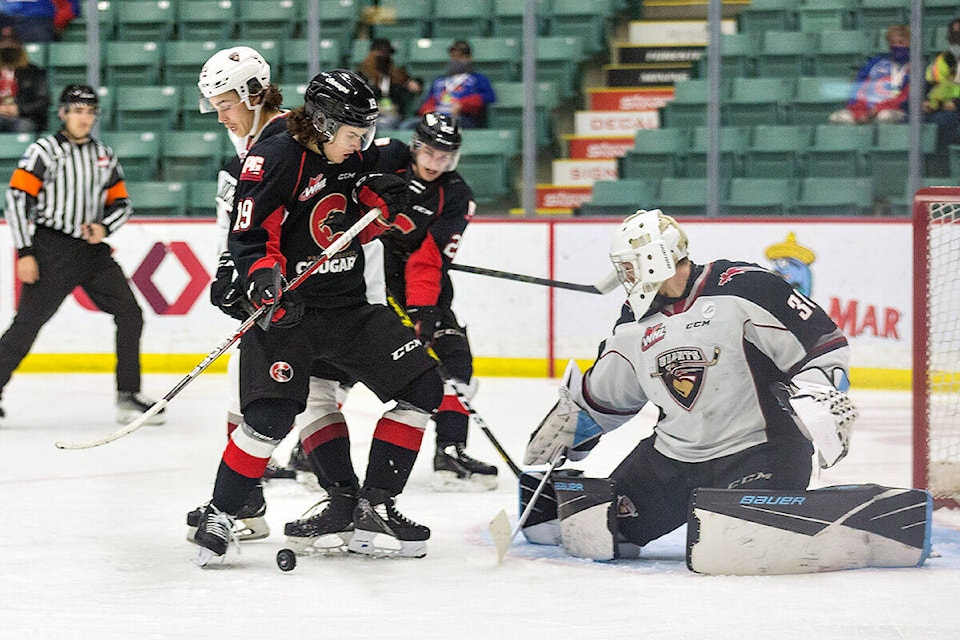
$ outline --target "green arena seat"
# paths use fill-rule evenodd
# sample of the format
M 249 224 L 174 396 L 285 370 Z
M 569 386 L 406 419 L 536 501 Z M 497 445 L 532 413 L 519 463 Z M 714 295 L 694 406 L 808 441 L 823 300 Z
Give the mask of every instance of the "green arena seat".
M 872 212 L 873 202 L 871 180 L 866 178 L 818 177 L 801 178 L 799 195 L 794 207 L 794 214 L 801 216 L 861 216 Z
M 221 137 L 226 135 L 218 131 L 164 131 L 161 138 L 161 175 L 164 180 L 179 181 L 214 180 L 221 165 L 221 155 L 222 146 Z
M 608 216 L 620 218 L 624 218 L 638 209 L 652 209 L 658 207 L 657 192 L 658 180 L 651 178 L 623 178 L 612 181 L 597 181 L 593 185 L 592 201 L 583 204 L 575 214 L 589 216 Z
M 762 215 L 778 216 L 789 214 L 797 198 L 799 182 L 794 178 L 765 178 L 735 177 L 730 180 L 727 196 L 721 203 L 720 208 L 723 215 L 739 216 Z
M 125 178 L 128 182 L 153 181 L 159 179 L 160 139 L 158 133 L 151 131 L 114 131 L 102 133 L 102 141 L 111 147 L 116 155 L 123 169 Z
M 127 183 L 127 188 L 133 208 L 133 215 L 141 217 L 164 216 L 185 216 L 187 206 L 187 185 L 182 182 L 156 181 L 132 181 Z
M 180 87 L 166 85 L 162 86 L 117 86 L 114 106 L 115 116 L 115 125 L 119 130 L 134 131 L 138 130 L 165 131 L 176 128 L 180 104 Z

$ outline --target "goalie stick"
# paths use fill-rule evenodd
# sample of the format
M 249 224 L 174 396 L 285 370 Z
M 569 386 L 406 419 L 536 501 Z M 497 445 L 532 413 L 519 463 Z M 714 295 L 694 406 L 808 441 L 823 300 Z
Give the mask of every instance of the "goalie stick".
M 527 283 L 594 294 L 606 294 L 618 287 L 619 281 L 616 272 L 612 272 L 595 284 L 588 285 L 555 280 L 479 267 L 461 264 L 452 263 L 449 268 L 453 270 Z
M 249 316 L 236 331 L 226 338 L 212 351 L 189 373 L 139 417 L 122 428 L 96 440 L 76 442 L 62 441 L 55 442 L 56 448 L 73 450 L 93 448 L 112 442 L 139 429 L 152 417 L 165 408 L 167 404 L 235 343 L 255 324 L 263 317 L 272 312 L 273 305 L 261 307 Z M 324 250 L 322 254 L 284 287 L 283 292 L 295 289 L 324 263 L 347 246 L 360 232 L 382 214 L 379 208 L 373 208 L 347 230 Z
M 447 374 L 437 354 L 431 347 L 427 347 L 427 351 L 433 359 L 437 361 L 437 366 L 441 376 L 451 387 L 463 406 L 474 420 L 477 425 L 488 438 L 501 457 L 518 479 L 522 476 L 522 471 L 505 450 L 481 416 L 475 409 L 459 383 Z M 389 305 L 400 318 L 402 323 L 413 329 L 415 325 L 407 312 L 396 300 L 389 289 L 386 293 L 386 298 Z
M 509 520 L 505 510 L 501 510 L 489 524 L 488 531 L 498 552 L 498 564 L 503 560 L 513 540 L 521 529 L 533 511 L 538 499 L 545 488 L 553 471 L 565 460 L 565 450 L 562 448 L 556 452 L 526 507 L 521 514 L 515 527 L 511 530 L 509 524 Z

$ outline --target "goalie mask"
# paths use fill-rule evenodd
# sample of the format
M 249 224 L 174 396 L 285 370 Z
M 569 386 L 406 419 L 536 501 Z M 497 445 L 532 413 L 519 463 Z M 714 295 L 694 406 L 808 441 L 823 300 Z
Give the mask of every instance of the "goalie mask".
M 245 46 L 236 46 L 216 52 L 203 66 L 199 76 L 198 87 L 200 92 L 199 109 L 201 113 L 210 113 L 218 110 L 209 100 L 214 97 L 232 91 L 236 92 L 242 102 L 259 116 L 260 105 L 252 105 L 249 98 L 261 94 L 270 84 L 270 66 L 256 50 Z
M 410 149 L 416 161 L 421 163 L 421 154 L 429 157 L 423 159 L 442 172 L 447 172 L 455 170 L 459 162 L 462 139 L 461 131 L 457 119 L 441 113 L 429 112 L 422 117 L 411 138 Z
M 687 237 L 673 218 L 665 215 L 658 209 L 649 211 L 641 209 L 624 220 L 614 235 L 609 254 L 620 281 L 626 290 L 628 302 L 636 318 L 641 318 L 650 306 L 662 283 L 675 274 L 677 262 L 687 256 Z
M 305 92 L 304 113 L 326 142 L 332 141 L 340 127 L 345 125 L 368 130 L 362 136 L 361 149 L 366 151 L 374 138 L 379 110 L 373 90 L 369 86 L 358 74 L 348 70 L 340 69 L 320 73 L 311 80 Z

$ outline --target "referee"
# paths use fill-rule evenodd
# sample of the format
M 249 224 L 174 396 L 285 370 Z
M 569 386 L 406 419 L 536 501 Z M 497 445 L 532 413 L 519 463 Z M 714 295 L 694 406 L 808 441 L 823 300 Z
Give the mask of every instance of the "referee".
M 17 251 L 16 276 L 23 284 L 18 310 L 12 323 L 0 339 L 0 391 L 6 385 L 13 372 L 29 352 L 39 332 L 75 287 L 80 286 L 99 309 L 113 316 L 116 327 L 116 354 L 117 422 L 131 422 L 155 403 L 141 393 L 140 340 L 143 324 L 141 310 L 118 263 L 111 256 L 111 247 L 103 240 L 122 225 L 132 212 L 121 167 L 111 149 L 90 135 L 99 110 L 97 93 L 87 85 L 69 85 L 61 94 L 58 112 L 63 127 L 59 133 L 37 139 L 27 148 L 11 178 L 6 197 L 6 215 Z M 160 413 L 149 424 L 162 424 L 165 417 Z

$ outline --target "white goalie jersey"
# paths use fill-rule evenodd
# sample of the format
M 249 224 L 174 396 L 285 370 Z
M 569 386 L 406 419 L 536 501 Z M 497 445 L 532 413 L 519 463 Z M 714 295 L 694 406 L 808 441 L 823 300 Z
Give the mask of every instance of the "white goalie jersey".
M 573 399 L 607 432 L 629 421 L 649 400 L 659 408 L 660 417 L 655 429 L 657 451 L 673 459 L 692 463 L 725 456 L 774 439 L 804 437 L 792 415 L 775 394 L 799 374 L 819 370 L 825 380 L 840 381 L 845 392 L 849 357 L 848 341 L 824 311 L 777 275 L 755 264 L 722 260 L 694 266 L 683 298 L 666 300 L 658 297 L 645 315 L 636 321 L 627 305 L 611 336 L 602 344 L 598 359 L 571 393 Z

